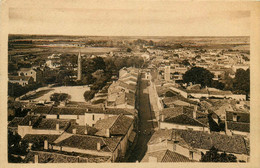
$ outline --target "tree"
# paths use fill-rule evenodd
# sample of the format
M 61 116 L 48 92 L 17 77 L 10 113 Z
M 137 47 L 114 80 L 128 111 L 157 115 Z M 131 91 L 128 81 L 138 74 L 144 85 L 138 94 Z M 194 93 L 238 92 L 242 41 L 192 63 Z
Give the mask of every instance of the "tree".
M 84 96 L 85 100 L 87 101 L 91 100 L 94 96 L 96 92 L 97 91 L 91 90 L 89 91 L 85 91 Z
M 207 151 L 205 155 L 203 155 L 200 161 L 203 162 L 237 162 L 237 157 L 232 154 L 226 154 L 225 152 L 220 154 L 219 153 L 218 149 L 213 146 L 209 151 Z
M 181 64 L 183 64 L 185 66 L 190 66 L 190 64 L 188 60 L 186 59 L 182 61 Z
M 250 92 L 250 71 L 249 69 L 245 70 L 241 69 L 238 69 L 236 72 L 233 85 L 233 90 L 235 93 L 244 94 L 249 94 Z
M 211 86 L 213 80 L 214 74 L 207 70 L 207 69 L 200 67 L 192 67 L 190 70 L 186 71 L 186 72 L 183 76 L 183 82 L 186 83 L 192 82 L 194 84 L 201 84 L 202 87 L 209 86 Z
M 66 93 L 55 93 L 50 96 L 51 101 L 60 102 L 60 101 L 64 101 L 70 99 L 70 96 Z
M 131 48 L 126 48 L 128 49 L 125 51 L 130 52 L 133 50 Z

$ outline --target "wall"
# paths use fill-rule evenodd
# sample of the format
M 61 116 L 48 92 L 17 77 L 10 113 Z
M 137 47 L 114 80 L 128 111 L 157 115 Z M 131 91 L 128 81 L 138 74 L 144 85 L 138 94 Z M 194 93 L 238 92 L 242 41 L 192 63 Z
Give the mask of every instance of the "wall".
M 87 154 L 101 156 L 112 156 L 112 153 L 110 152 L 105 152 L 94 150 L 81 149 L 75 148 L 70 147 L 62 146 L 61 150 L 63 151 L 70 152 L 74 152 L 78 153 Z M 60 150 L 60 146 L 53 145 L 53 147 L 52 148 L 56 150 Z
M 160 124 L 160 129 L 179 129 L 186 130 L 191 129 L 195 131 L 208 131 L 210 130 L 206 127 L 191 126 L 187 125 L 182 125 L 170 123 L 162 122 L 158 123 Z
M 18 133 L 21 137 L 22 138 L 27 134 L 30 132 L 31 132 L 32 128 L 32 126 L 22 126 L 18 125 Z
M 63 133 L 65 131 L 63 130 L 58 130 L 60 131 L 54 130 L 47 130 L 37 129 L 33 129 L 32 126 L 18 126 L 18 133 L 22 138 L 27 134 L 53 134 L 58 135 Z

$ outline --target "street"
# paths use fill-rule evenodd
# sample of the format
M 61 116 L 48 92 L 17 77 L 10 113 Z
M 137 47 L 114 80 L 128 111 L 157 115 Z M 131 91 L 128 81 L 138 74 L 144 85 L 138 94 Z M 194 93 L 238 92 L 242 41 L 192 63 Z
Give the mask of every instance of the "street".
M 153 120 L 155 118 L 153 113 L 151 111 L 149 99 L 148 85 L 148 81 L 146 80 L 141 79 L 140 84 L 140 95 L 138 100 L 139 102 L 139 127 L 137 144 L 136 144 L 135 148 L 131 154 L 130 158 L 127 160 L 130 162 L 134 162 L 138 161 L 140 162 L 144 156 L 147 150 L 147 144 L 150 139 L 152 134 L 153 134 L 154 129 L 154 125 Z

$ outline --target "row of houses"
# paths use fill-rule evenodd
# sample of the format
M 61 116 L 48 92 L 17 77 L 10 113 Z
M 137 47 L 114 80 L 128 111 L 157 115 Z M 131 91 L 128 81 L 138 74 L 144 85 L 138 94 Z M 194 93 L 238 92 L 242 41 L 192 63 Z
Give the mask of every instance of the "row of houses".
M 43 163 L 46 162 L 63 162 L 62 159 L 69 159 L 65 162 L 115 162 L 123 159 L 127 151 L 134 141 L 136 133 L 134 132 L 136 111 L 128 109 L 122 109 L 82 108 L 55 107 L 39 106 L 30 112 L 27 116 L 14 118 L 8 125 L 8 129 L 14 133 L 18 133 L 22 138 L 22 142 L 27 143 L 29 152 L 25 158 L 25 162 Z
M 203 156 L 208 151 L 213 147 L 217 148 L 219 152 L 224 152 L 228 154 L 232 154 L 237 157 L 237 161 L 242 162 L 248 162 L 250 158 L 249 157 L 249 153 L 250 153 L 248 140 L 243 137 L 238 135 L 234 136 L 230 136 L 222 134 L 216 133 L 211 133 L 200 131 L 189 130 L 169 129 L 160 129 L 154 133 L 148 143 L 148 147 L 147 152 L 143 158 L 142 162 L 195 162 L 200 161 Z
M 119 72 L 119 79 L 111 84 L 108 89 L 108 94 L 106 103 L 106 107 L 109 108 L 118 108 L 135 109 L 136 102 L 136 97 L 138 86 L 137 88 L 138 83 L 139 73 L 138 69 L 131 67 L 129 68 L 122 68 Z

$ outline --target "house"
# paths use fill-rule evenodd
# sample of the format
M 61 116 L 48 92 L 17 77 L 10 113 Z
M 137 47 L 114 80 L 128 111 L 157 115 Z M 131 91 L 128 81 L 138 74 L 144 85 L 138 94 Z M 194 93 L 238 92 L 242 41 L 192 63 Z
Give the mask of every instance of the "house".
M 70 123 L 68 120 L 52 119 L 43 118 L 42 116 L 34 115 L 28 114 L 30 115 L 25 116 L 22 120 L 18 125 L 18 133 L 22 138 L 27 134 L 54 134 L 59 135 L 63 133 L 68 127 Z
M 132 134 L 134 126 L 134 121 L 133 119 L 121 114 L 120 115 L 107 118 L 107 119 L 100 120 L 95 124 L 94 128 L 98 129 L 99 131 L 94 134 L 97 136 L 110 137 L 110 136 L 114 137 L 118 136 L 122 136 L 121 143 L 120 141 L 121 148 L 120 152 L 123 157 L 126 153 L 126 152 L 130 145 L 131 140 L 130 139 L 130 135 Z
M 98 121 L 93 129 L 96 129 L 91 134 L 89 129 L 84 131 L 78 129 L 74 127 L 72 130 L 72 133 L 67 133 L 67 132 L 62 135 L 52 143 L 46 142 L 48 145 L 45 146 L 45 149 L 55 150 L 69 153 L 73 152 L 83 154 L 106 157 L 111 157 L 111 161 L 114 162 L 124 158 L 126 152 L 129 147 L 130 141 L 130 136 L 133 131 L 134 124 L 134 120 L 121 114 L 120 115 L 111 117 L 104 119 Z
M 131 109 L 135 109 L 135 94 L 130 92 L 130 93 L 123 92 L 119 92 L 119 93 L 112 95 L 107 99 L 106 107 L 109 108 L 122 108 Z
M 77 124 L 85 126 L 86 124 L 90 126 L 94 126 L 98 120 L 99 120 L 113 116 L 120 115 L 118 114 L 123 114 L 131 118 L 135 118 L 137 117 L 137 113 L 135 109 L 131 109 L 111 108 L 94 108 L 90 107 L 86 108 L 74 107 L 64 107 L 44 106 L 36 106 L 31 112 L 31 113 L 45 116 L 48 119 L 68 119 L 75 120 Z
M 225 152 L 228 154 L 232 154 L 236 156 L 238 161 L 248 161 L 250 156 L 249 157 L 248 144 L 242 136 L 230 136 L 213 132 L 214 133 L 210 133 L 199 131 L 184 130 L 180 130 L 172 129 L 173 130 L 166 129 L 164 130 L 160 129 L 154 133 L 148 143 L 148 152 L 156 151 L 166 149 L 172 151 L 189 158 L 191 160 L 200 161 L 201 157 L 214 146 L 216 148 L 221 152 Z
M 226 124 L 225 122 L 226 128 L 226 133 L 229 135 L 241 135 L 249 137 L 250 133 L 250 113 L 239 111 L 226 111 Z
M 191 107 L 185 107 L 181 106 L 179 107 L 171 108 L 167 108 L 163 109 L 160 113 L 159 128 L 164 129 L 177 129 L 190 130 L 203 131 L 210 132 L 208 120 L 207 113 L 205 113 L 197 111 L 197 106 Z
M 33 153 L 33 157 L 28 155 L 26 161 L 29 162 L 43 163 L 39 159 L 44 159 L 44 157 L 39 155 L 44 155 L 48 158 L 54 159 L 63 155 L 65 157 L 75 156 L 75 152 L 79 156 L 86 158 L 85 162 L 97 162 L 97 159 L 103 158 L 101 162 L 114 162 L 124 158 L 126 152 L 131 145 L 135 137 L 133 137 L 134 119 L 121 114 L 103 119 L 99 119 L 95 125 L 95 127 L 78 125 L 75 120 L 47 119 L 42 116 L 29 114 L 21 120 L 18 125 L 18 134 L 22 136 L 22 141 L 28 144 L 30 152 L 28 153 Z M 34 157 L 38 157 L 35 162 Z M 52 161 L 56 163 L 60 161 Z M 78 162 L 76 158 L 75 162 Z
M 42 75 L 42 71 L 38 69 L 28 68 L 21 68 L 18 72 L 18 76 L 19 76 L 31 77 L 35 80 L 33 81 L 38 83 L 41 82 L 43 77 Z
M 22 86 L 29 85 L 27 84 L 32 84 L 34 83 L 34 79 L 32 77 L 26 76 L 9 76 L 8 79 L 9 77 L 8 81 L 12 83 L 17 83 Z

